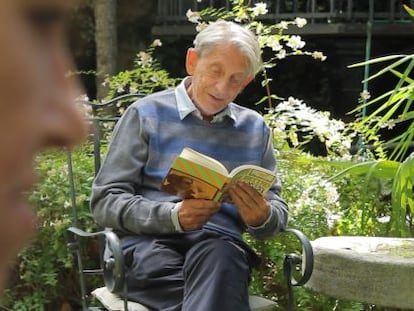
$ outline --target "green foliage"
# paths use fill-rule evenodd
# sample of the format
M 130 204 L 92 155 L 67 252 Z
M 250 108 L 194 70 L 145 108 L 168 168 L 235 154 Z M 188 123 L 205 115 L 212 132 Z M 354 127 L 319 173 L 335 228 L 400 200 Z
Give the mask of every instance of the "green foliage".
M 362 217 L 361 208 L 359 204 L 361 192 L 365 191 L 366 185 L 362 182 L 365 177 L 350 177 L 345 174 L 333 182 L 328 179 L 343 170 L 343 163 L 334 166 L 323 157 L 317 157 L 293 148 L 280 151 L 278 155 L 278 172 L 283 185 L 283 197 L 289 204 L 289 226 L 301 230 L 312 240 L 323 236 L 338 235 L 354 235 L 363 234 L 382 235 L 385 231 L 384 225 L 376 220 L 381 210 L 386 209 L 387 202 L 378 202 L 369 206 L 371 209 L 378 208 L 372 215 L 365 215 L 366 220 L 371 217 L 364 229 L 361 227 Z M 256 293 L 272 299 L 280 304 L 278 310 L 286 310 L 287 302 L 286 280 L 284 278 L 282 269 L 284 256 L 290 253 L 301 253 L 301 246 L 293 236 L 287 235 L 278 235 L 274 240 L 264 241 L 256 241 L 247 236 L 248 243 L 253 246 L 261 256 L 263 262 L 254 272 L 250 288 L 251 292 Z M 363 310 L 361 303 L 343 301 L 312 292 L 303 288 L 294 288 L 294 294 L 299 310 Z M 382 187 L 370 186 L 370 197 L 375 198 L 381 198 Z
M 108 86 L 109 90 L 106 100 L 125 94 L 148 94 L 174 86 L 177 84 L 178 79 L 170 77 L 169 73 L 165 70 L 161 68 L 159 61 L 155 58 L 153 56 L 154 51 L 157 47 L 162 46 L 162 42 L 156 38 L 146 51 L 141 51 L 137 53 L 133 68 L 128 70 L 123 71 L 111 77 L 107 77 L 104 83 Z
M 414 205 L 413 191 L 414 181 L 414 154 L 411 154 L 398 168 L 393 184 L 392 193 L 392 203 L 391 224 L 390 233 L 399 236 L 410 237 L 414 235 L 414 221 L 413 223 Z
M 73 258 L 67 247 L 66 229 L 73 224 L 73 210 L 71 200 L 67 161 L 67 153 L 54 151 L 40 155 L 37 161 L 39 174 L 41 179 L 40 184 L 31 196 L 31 201 L 37 211 L 38 219 L 38 232 L 33 242 L 20 253 L 14 273 L 17 277 L 12 281 L 12 286 L 7 291 L 0 304 L 9 310 L 58 310 L 61 304 L 78 300 L 78 287 L 76 270 L 73 266 Z M 93 231 L 96 227 L 89 210 L 89 196 L 93 173 L 93 159 L 90 153 L 90 147 L 86 145 L 74 150 L 73 157 L 75 162 L 76 204 L 78 208 L 78 218 L 83 227 Z
M 354 110 L 350 113 L 358 113 L 367 107 L 374 106 L 375 110 L 367 116 L 360 117 L 359 122 L 355 122 L 355 126 L 359 131 L 364 133 L 368 141 L 373 143 L 376 148 L 383 148 L 395 145 L 389 157 L 389 159 L 402 161 L 406 156 L 414 136 L 414 114 L 412 110 L 412 106 L 414 97 L 414 81 L 409 77 L 412 72 L 414 65 L 414 54 L 409 55 L 394 55 L 381 57 L 364 62 L 352 65 L 351 68 L 361 66 L 394 61 L 376 73 L 370 76 L 366 81 L 370 81 L 387 73 L 390 73 L 399 79 L 394 89 L 387 91 L 371 100 L 368 92 L 364 97 L 362 103 Z M 385 142 L 378 141 L 376 137 L 380 131 L 385 129 L 389 130 L 400 124 L 404 124 L 406 128 L 403 133 Z M 395 69 L 405 65 L 405 69 L 401 72 Z
M 371 99 L 368 91 L 361 93 L 361 104 L 352 112 L 361 116 L 353 125 L 356 130 L 361 133 L 366 142 L 371 143 L 380 160 L 370 161 L 364 161 L 360 163 L 351 163 L 350 167 L 341 172 L 336 178 L 346 174 L 353 176 L 365 175 L 366 186 L 373 180 L 381 184 L 390 183 L 391 205 L 388 210 L 382 210 L 383 217 L 390 217 L 386 233 L 393 236 L 412 236 L 414 232 L 413 227 L 413 197 L 412 162 L 413 154 L 409 155 L 414 135 L 414 114 L 412 107 L 414 96 L 414 80 L 409 76 L 413 74 L 414 62 L 414 54 L 409 55 L 393 55 L 376 58 L 349 67 L 364 66 L 391 62 L 382 69 L 368 77 L 364 82 L 368 82 L 388 73 L 393 75 L 398 79 L 395 87 Z M 362 220 L 364 226 L 374 219 L 366 216 L 367 205 L 370 206 L 374 200 L 368 194 L 372 190 L 368 187 L 361 198 Z M 400 134 L 386 141 L 382 141 L 380 133 L 395 127 L 397 125 L 403 125 L 404 129 Z M 364 109 L 371 106 L 375 109 L 368 116 L 360 115 Z M 411 14 L 412 10 L 405 6 L 406 11 Z M 384 152 L 387 148 L 391 150 L 389 155 Z
M 403 4 L 404 9 L 410 14 L 410 16 L 414 17 L 414 10 L 405 4 Z

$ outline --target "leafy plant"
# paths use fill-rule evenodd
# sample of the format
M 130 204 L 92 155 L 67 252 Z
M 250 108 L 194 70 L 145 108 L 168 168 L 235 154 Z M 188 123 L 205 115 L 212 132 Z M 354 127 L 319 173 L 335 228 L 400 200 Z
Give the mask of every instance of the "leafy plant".
M 392 208 L 390 228 L 390 233 L 394 235 L 403 236 L 414 236 L 414 220 L 413 222 L 414 206 L 413 190 L 414 182 L 414 154 L 411 154 L 398 168 L 394 179 L 392 191 Z
M 158 47 L 162 46 L 162 42 L 158 39 L 155 39 L 151 44 L 146 51 L 141 51 L 137 53 L 133 68 L 128 70 L 123 71 L 111 77 L 106 77 L 104 84 L 108 86 L 109 90 L 108 94 L 104 100 L 108 100 L 121 95 L 128 94 L 150 94 L 156 91 L 163 90 L 176 85 L 178 80 L 177 78 L 172 78 L 166 70 L 162 69 L 158 60 L 153 56 L 154 50 Z M 120 113 L 122 113 L 125 107 L 125 105 L 120 104 Z M 125 102 L 128 104 L 131 102 Z
M 395 236 L 410 236 L 414 235 L 413 224 L 414 201 L 413 196 L 413 160 L 414 154 L 408 155 L 411 147 L 414 135 L 414 113 L 412 107 L 414 96 L 414 80 L 409 76 L 413 73 L 414 61 L 414 54 L 409 55 L 392 55 L 373 59 L 349 66 L 352 67 L 392 62 L 362 82 L 368 82 L 385 74 L 390 73 L 398 79 L 394 88 L 383 93 L 372 99 L 368 91 L 363 92 L 361 103 L 352 113 L 358 114 L 366 108 L 374 105 L 374 111 L 367 116 L 361 116 L 353 125 L 364 137 L 366 141 L 371 142 L 380 160 L 351 164 L 334 178 L 347 174 L 354 176 L 366 175 L 366 184 L 373 180 L 391 181 L 391 207 L 382 217 L 389 217 L 389 222 L 387 228 L 387 234 Z M 380 131 L 392 128 L 399 124 L 405 124 L 405 130 L 400 134 L 386 141 L 382 141 Z M 368 204 L 370 197 L 362 196 L 362 204 Z M 404 5 L 408 13 L 414 17 L 413 10 Z M 389 155 L 383 151 L 387 149 L 392 149 Z M 367 223 L 368 219 L 363 217 L 363 224 Z M 363 205 L 360 209 L 365 210 Z
M 55 151 L 40 155 L 37 161 L 39 174 L 41 178 L 40 184 L 31 196 L 31 202 L 37 211 L 38 219 L 38 234 L 32 243 L 20 253 L 14 273 L 16 277 L 1 300 L 1 307 L 10 310 L 59 310 L 63 304 L 74 304 L 78 296 L 77 274 L 72 265 L 73 261 L 72 255 L 68 252 L 66 230 L 73 222 L 73 210 L 70 191 L 67 161 L 67 153 Z M 89 230 L 94 230 L 96 226 L 89 211 L 89 199 L 90 187 L 93 176 L 93 159 L 91 155 L 89 146 L 85 145 L 77 149 L 73 154 L 75 166 L 76 199 L 76 204 L 78 208 L 78 218 L 80 223 Z
M 409 77 L 412 72 L 414 65 L 414 54 L 410 55 L 394 55 L 382 57 L 359 63 L 349 66 L 351 68 L 359 66 L 376 64 L 391 61 L 395 61 L 362 82 L 368 82 L 387 73 L 391 73 L 399 79 L 394 89 L 387 91 L 380 95 L 372 99 L 365 101 L 350 113 L 357 113 L 368 107 L 384 102 L 367 116 L 360 118 L 358 122 L 355 122 L 355 126 L 359 131 L 364 133 L 368 141 L 373 143 L 375 148 L 392 148 L 392 152 L 387 158 L 397 160 L 402 160 L 406 157 L 412 142 L 414 135 L 414 114 L 412 110 L 412 105 L 414 97 L 414 81 Z M 386 129 L 393 129 L 396 125 L 405 123 L 407 127 L 401 134 L 385 142 L 382 142 L 376 139 L 380 131 Z M 405 69 L 401 72 L 395 68 L 406 64 Z

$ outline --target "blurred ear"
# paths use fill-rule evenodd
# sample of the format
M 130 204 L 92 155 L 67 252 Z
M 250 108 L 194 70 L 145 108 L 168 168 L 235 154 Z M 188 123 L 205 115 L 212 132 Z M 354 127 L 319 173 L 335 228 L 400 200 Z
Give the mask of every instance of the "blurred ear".
M 193 75 L 198 59 L 198 54 L 195 48 L 190 48 L 187 50 L 186 59 L 186 70 L 188 75 Z

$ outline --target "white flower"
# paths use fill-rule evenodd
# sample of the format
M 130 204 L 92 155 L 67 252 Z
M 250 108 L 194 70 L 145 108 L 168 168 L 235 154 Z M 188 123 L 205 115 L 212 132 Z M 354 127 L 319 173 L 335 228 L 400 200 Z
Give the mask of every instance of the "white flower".
M 258 41 L 261 48 L 266 47 L 267 45 L 268 38 L 267 36 L 263 36 L 259 35 L 258 37 Z
M 150 67 L 152 63 L 152 59 L 151 55 L 145 52 L 142 51 L 138 53 L 139 57 L 138 64 L 143 66 L 146 67 Z
M 301 37 L 297 35 L 292 35 L 289 39 L 286 45 L 294 50 L 302 49 L 305 45 L 305 42 L 301 40 Z
M 315 51 L 312 53 L 312 57 L 317 60 L 320 59 L 321 61 L 325 61 L 327 57 L 321 52 L 317 51 Z
M 129 91 L 131 93 L 138 93 L 138 87 L 134 85 L 135 86 L 130 86 Z
M 361 98 L 366 100 L 370 99 L 371 95 L 369 91 L 365 90 L 363 90 L 360 94 L 360 96 Z
M 307 24 L 307 20 L 304 18 L 297 17 L 294 21 L 297 26 L 297 27 L 302 28 Z
M 386 122 L 384 123 L 384 127 L 388 129 L 389 130 L 393 129 L 396 125 L 396 122 L 392 121 L 390 122 Z
M 257 24 L 255 31 L 256 33 L 256 35 L 260 35 L 262 32 L 264 28 L 263 24 L 260 22 Z
M 158 82 L 159 79 L 157 75 L 154 74 L 154 75 L 150 77 L 150 80 L 153 82 Z
M 296 105 L 303 105 L 303 100 L 300 100 L 295 98 L 291 96 L 288 99 L 289 103 Z
M 383 223 L 389 223 L 390 221 L 390 216 L 385 216 L 381 217 L 378 217 L 377 220 L 378 222 Z
M 124 92 L 125 90 L 123 85 L 119 85 L 117 88 L 117 92 L 120 93 Z
M 207 26 L 207 24 L 203 22 L 199 23 L 196 27 L 196 31 L 199 32 L 206 28 Z
M 343 215 L 339 213 L 329 213 L 328 211 L 327 216 L 327 223 L 329 228 L 333 228 L 337 222 L 341 219 Z
M 285 49 L 281 49 L 276 56 L 278 59 L 282 59 L 286 58 L 286 51 Z
M 262 2 L 258 2 L 260 3 L 255 3 L 255 7 L 251 9 L 252 11 L 252 16 L 255 17 L 257 16 L 266 14 L 268 12 L 267 8 L 267 4 Z
M 272 123 L 272 128 L 275 130 L 273 131 L 283 132 L 281 133 L 285 132 L 287 125 L 287 121 L 281 118 L 277 118 L 279 119 L 275 119 Z
M 330 182 L 326 182 L 322 184 L 325 188 L 326 194 L 326 203 L 331 204 L 336 204 L 339 199 L 339 195 L 335 186 L 335 185 Z
M 268 38 L 267 36 L 266 46 L 270 47 L 273 51 L 280 51 L 283 47 L 280 43 L 279 39 L 274 36 L 269 36 Z
M 248 20 L 249 17 L 245 11 L 241 10 L 236 13 L 235 21 L 238 22 L 243 22 L 244 20 Z
M 162 46 L 162 43 L 160 39 L 155 39 L 152 44 L 154 46 Z
M 102 86 L 106 86 L 110 84 L 110 78 L 108 77 L 107 76 L 103 82 L 102 81 Z
M 305 136 L 310 135 L 317 137 L 326 146 L 328 151 L 334 151 L 339 154 L 347 156 L 353 137 L 345 134 L 346 129 L 346 125 L 343 121 L 330 118 L 329 112 L 321 112 L 309 107 L 300 100 L 290 97 L 288 99 L 279 103 L 270 113 L 280 119 L 284 118 L 283 121 L 290 125 L 290 129 L 298 132 L 302 132 Z M 336 189 L 328 189 L 332 186 L 325 186 L 327 193 L 327 202 L 336 205 L 337 197 Z M 289 139 L 298 139 L 289 132 Z M 296 145 L 297 141 L 292 141 L 292 144 Z M 272 119 L 273 124 L 276 119 Z M 300 127 L 296 127 L 296 125 L 300 125 Z
M 194 12 L 190 9 L 188 9 L 186 13 L 186 16 L 188 20 L 192 23 L 198 23 L 201 17 L 200 18 L 199 12 L 195 11 Z
M 279 28 L 280 28 L 285 30 L 289 28 L 288 27 L 289 23 L 285 21 L 282 21 L 278 24 Z

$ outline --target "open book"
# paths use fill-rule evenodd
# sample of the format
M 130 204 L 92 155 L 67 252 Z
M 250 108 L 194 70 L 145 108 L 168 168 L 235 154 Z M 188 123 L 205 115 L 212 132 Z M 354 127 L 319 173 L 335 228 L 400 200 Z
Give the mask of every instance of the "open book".
M 161 190 L 179 196 L 184 199 L 192 198 L 201 199 L 208 199 L 218 201 L 226 200 L 226 185 L 240 181 L 247 183 L 263 195 L 265 194 L 276 180 L 276 175 L 271 171 L 255 165 L 242 165 L 236 168 L 229 173 L 222 163 L 212 158 L 198 152 L 190 148 L 184 148 L 181 153 L 175 159 L 167 175 L 164 179 L 161 186 Z

